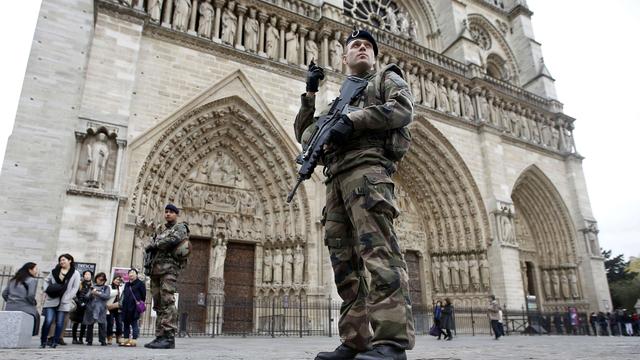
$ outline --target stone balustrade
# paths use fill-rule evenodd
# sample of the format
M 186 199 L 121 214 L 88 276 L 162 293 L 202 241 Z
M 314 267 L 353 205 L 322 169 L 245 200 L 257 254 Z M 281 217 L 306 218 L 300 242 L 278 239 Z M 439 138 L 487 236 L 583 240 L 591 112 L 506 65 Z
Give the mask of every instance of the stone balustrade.
M 563 105 L 557 101 L 543 98 L 507 82 L 490 77 L 477 65 L 460 63 L 413 41 L 408 37 L 377 29 L 344 15 L 339 8 L 326 3 L 320 8 L 299 0 L 184 0 L 170 1 L 150 0 L 143 2 L 134 0 L 128 4 L 112 0 L 97 0 L 116 8 L 131 7 L 130 14 L 145 19 L 149 26 L 158 26 L 204 39 L 238 51 L 252 53 L 279 63 L 304 68 L 312 59 L 338 77 L 345 72 L 341 63 L 344 41 L 355 24 L 374 33 L 379 43 L 378 68 L 390 63 L 396 63 L 403 69 L 419 109 L 436 113 L 447 118 L 493 129 L 511 138 L 562 154 L 576 153 L 573 137 L 573 119 L 561 113 Z

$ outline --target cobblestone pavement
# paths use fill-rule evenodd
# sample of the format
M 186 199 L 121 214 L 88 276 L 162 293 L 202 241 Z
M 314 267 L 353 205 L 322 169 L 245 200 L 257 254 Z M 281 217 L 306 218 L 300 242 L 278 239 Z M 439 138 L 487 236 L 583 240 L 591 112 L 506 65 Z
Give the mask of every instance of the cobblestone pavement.
M 313 359 L 318 351 L 334 349 L 338 341 L 337 337 L 270 338 L 215 337 L 217 338 L 177 338 L 176 349 L 170 350 L 146 350 L 142 345 L 151 339 L 140 339 L 138 347 L 132 348 L 74 345 L 60 346 L 55 349 L 37 349 L 38 340 L 34 337 L 33 348 L 25 349 L 0 349 L 0 359 L 83 359 L 178 359 L 182 360 L 201 359 L 271 359 L 275 360 L 296 359 Z M 451 341 L 438 341 L 433 337 L 418 336 L 414 350 L 408 352 L 408 358 L 414 360 L 451 359 L 468 359 L 472 360 L 491 359 L 611 359 L 619 360 L 640 358 L 640 337 L 616 337 L 562 336 L 506 336 L 497 341 L 487 336 L 460 336 Z

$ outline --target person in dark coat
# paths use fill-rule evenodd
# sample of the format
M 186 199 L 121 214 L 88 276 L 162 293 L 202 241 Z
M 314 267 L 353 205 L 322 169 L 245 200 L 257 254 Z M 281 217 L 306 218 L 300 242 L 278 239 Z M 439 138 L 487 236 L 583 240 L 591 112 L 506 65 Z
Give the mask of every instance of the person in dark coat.
M 32 334 L 34 336 L 38 334 L 40 316 L 36 308 L 37 303 L 36 301 L 37 281 L 36 277 L 39 271 L 37 265 L 32 262 L 26 262 L 16 273 L 10 280 L 9 285 L 2 291 L 2 296 L 6 304 L 5 311 L 22 311 L 32 316 L 34 320 Z
M 110 286 L 106 285 L 106 274 L 102 272 L 95 275 L 95 283 L 90 292 L 85 297 L 87 303 L 84 315 L 83 324 L 87 325 L 86 345 L 92 345 L 94 325 L 97 321 L 98 325 L 99 341 L 102 346 L 106 346 L 106 333 L 107 311 L 106 303 L 110 295 Z
M 131 269 L 128 274 L 129 278 L 129 282 L 126 283 L 122 293 L 122 304 L 120 308 L 121 317 L 124 325 L 123 334 L 124 342 L 120 345 L 130 347 L 135 347 L 137 339 L 139 336 L 139 324 L 140 314 L 137 308 L 136 301 L 146 301 L 146 289 L 145 285 L 138 277 L 138 271 L 135 269 Z
M 83 324 L 84 315 L 86 308 L 86 302 L 85 298 L 91 289 L 92 285 L 93 273 L 89 270 L 85 270 L 82 274 L 82 280 L 75 299 L 76 303 L 76 310 L 70 313 L 70 319 L 73 323 L 72 330 L 72 344 L 83 344 L 83 340 L 86 332 L 86 325 Z M 78 338 L 78 327 L 80 327 L 80 332 Z
M 434 320 L 434 324 L 437 328 L 439 332 L 437 340 L 441 340 L 441 335 L 445 335 L 445 340 L 447 337 L 446 333 L 442 330 L 441 322 L 442 316 L 442 305 L 441 301 L 438 300 L 434 308 L 433 316 Z
M 441 326 L 445 331 L 446 335 L 445 336 L 445 340 L 452 340 L 452 335 L 451 330 L 453 326 L 453 306 L 449 298 L 446 298 L 444 308 L 442 309 Z

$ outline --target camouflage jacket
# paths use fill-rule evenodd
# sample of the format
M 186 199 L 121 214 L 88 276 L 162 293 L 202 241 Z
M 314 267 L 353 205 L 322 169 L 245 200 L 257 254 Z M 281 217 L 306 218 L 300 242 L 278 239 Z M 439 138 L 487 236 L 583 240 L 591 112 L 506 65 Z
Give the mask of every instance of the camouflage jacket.
M 388 169 L 394 167 L 393 162 L 384 156 L 383 144 L 389 130 L 407 126 L 413 119 L 413 97 L 407 84 L 403 78 L 387 66 L 383 69 L 382 84 L 380 91 L 374 80 L 378 74 L 374 72 L 368 73 L 363 77 L 369 81 L 368 85 L 362 96 L 353 101 L 351 105 L 361 108 L 348 114 L 354 125 L 354 132 L 350 140 L 340 148 L 331 148 L 325 155 L 323 162 L 328 169 L 329 177 L 363 164 L 381 165 Z M 307 97 L 305 92 L 301 97 L 301 106 L 295 120 L 294 127 L 296 140 L 302 143 L 311 137 L 315 124 L 315 95 Z M 331 106 L 331 102 L 319 111 L 318 117 L 326 114 Z
M 152 270 L 150 275 L 160 275 L 173 272 L 174 273 L 181 269 L 183 264 L 176 260 L 173 255 L 173 251 L 176 245 L 180 243 L 183 239 L 189 235 L 189 230 L 187 224 L 183 222 L 173 224 L 169 223 L 162 226 L 152 240 L 151 246 L 154 250 L 156 252 L 151 264 Z

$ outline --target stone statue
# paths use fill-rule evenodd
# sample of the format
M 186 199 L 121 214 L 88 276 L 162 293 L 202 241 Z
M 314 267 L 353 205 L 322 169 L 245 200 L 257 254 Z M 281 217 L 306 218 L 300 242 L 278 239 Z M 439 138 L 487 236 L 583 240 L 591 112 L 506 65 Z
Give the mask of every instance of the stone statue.
M 316 38 L 316 32 L 312 30 L 311 32 L 310 30 L 309 36 L 305 43 L 305 47 L 307 66 L 310 61 L 318 62 L 318 56 L 319 52 L 318 50 L 318 46 L 315 40 Z
M 174 0 L 173 28 L 174 30 L 183 31 L 188 31 L 191 9 L 192 4 L 191 0 Z
M 410 40 L 415 41 L 419 40 L 418 39 L 417 32 L 417 25 L 415 21 L 416 20 L 410 19 L 409 32 L 409 36 Z
M 249 8 L 249 17 L 245 20 L 244 29 L 244 45 L 246 50 L 252 52 L 257 52 L 258 44 L 259 21 L 256 18 L 256 8 Z
M 334 35 L 335 37 L 331 41 L 329 45 L 329 54 L 331 67 L 335 70 L 342 72 L 342 63 L 343 47 L 341 41 L 341 34 L 338 30 Z
M 273 277 L 273 268 L 272 270 L 273 262 L 273 258 L 270 249 L 266 249 L 264 253 L 263 264 L 263 282 L 268 283 L 272 281 Z
M 580 297 L 578 287 L 577 281 L 577 277 L 574 271 L 573 270 L 569 272 L 569 274 L 568 279 L 570 287 L 572 299 L 576 299 Z
M 456 256 L 452 256 L 449 267 L 450 267 L 451 273 L 451 282 L 453 290 L 456 291 L 459 289 L 460 280 L 459 275 L 459 264 Z
M 102 133 L 99 133 L 95 141 L 91 144 L 87 144 L 88 180 L 85 182 L 87 187 L 102 189 L 104 185 L 104 179 L 106 168 L 110 153 L 106 134 Z
M 460 259 L 459 264 L 460 282 L 462 291 L 467 291 L 469 288 L 469 263 L 467 260 L 466 256 L 461 256 Z
M 422 97 L 420 79 L 418 75 L 418 70 L 419 70 L 417 66 L 413 66 L 412 71 L 408 74 L 408 78 L 413 97 L 414 97 L 414 103 L 419 104 L 417 103 L 422 103 Z
M 572 128 L 562 127 L 562 129 L 564 140 L 564 147 L 562 150 L 568 153 L 572 153 L 575 152 L 575 143 L 573 137 Z
M 195 180 L 201 182 L 210 182 L 210 175 L 211 165 L 210 161 L 205 159 L 198 167 L 196 177 L 195 175 Z
M 438 100 L 437 109 L 442 112 L 449 113 L 450 111 L 450 104 L 449 102 L 447 90 L 445 84 L 445 79 L 444 77 L 440 77 L 438 81 Z
M 561 297 L 560 294 L 560 280 L 558 275 L 556 271 L 552 271 L 551 280 L 554 294 L 554 298 L 558 299 Z
M 558 150 L 559 148 L 559 130 L 554 126 L 552 126 L 551 129 L 551 141 L 550 148 L 552 148 L 554 150 Z
M 489 289 L 490 281 L 489 269 L 488 260 L 486 259 L 486 255 L 482 254 L 479 262 L 480 272 L 482 284 L 485 289 Z
M 295 250 L 293 257 L 294 267 L 294 284 L 302 284 L 304 281 L 304 261 L 305 261 L 303 248 L 299 244 Z
M 548 271 L 544 271 L 543 274 L 543 282 L 545 294 L 547 299 L 552 299 L 553 297 L 550 277 Z
M 289 31 L 285 33 L 285 51 L 286 49 L 285 58 L 289 64 L 298 64 L 298 56 L 299 44 L 298 37 L 296 33 L 297 29 L 297 23 L 291 23 Z
M 549 126 L 549 122 L 547 119 L 543 119 L 541 123 L 541 132 L 542 144 L 546 146 L 550 146 L 551 142 L 551 131 Z
M 529 128 L 530 126 L 531 132 L 531 138 L 533 142 L 539 144 L 541 141 L 540 131 L 536 119 L 529 119 L 530 123 Z
M 218 239 L 217 244 L 213 251 L 213 264 L 212 270 L 211 277 L 216 278 L 223 278 L 224 274 L 224 262 L 225 262 L 227 246 L 223 239 Z
M 479 114 L 480 119 L 485 121 L 489 119 L 489 106 L 486 97 L 486 91 L 482 90 L 478 97 L 479 109 L 478 116 Z
M 160 21 L 163 2 L 163 0 L 148 0 L 147 5 L 147 11 L 149 14 L 152 21 L 157 23 Z
M 400 10 L 398 14 L 397 15 L 398 26 L 400 34 L 404 34 L 402 35 L 408 34 L 409 30 L 409 21 L 407 13 L 403 10 Z
M 207 0 L 200 3 L 199 10 L 200 16 L 198 30 L 198 35 L 207 38 L 211 38 L 213 24 L 212 23 L 215 12 L 214 8 L 211 4 L 211 0 Z
M 450 272 L 450 268 L 448 260 L 445 256 L 441 262 L 441 269 L 443 284 L 443 288 L 446 293 L 449 289 L 451 282 Z
M 462 99 L 462 103 L 463 117 L 467 118 L 468 119 L 473 120 L 475 116 L 475 112 L 472 100 L 469 93 L 470 91 L 469 87 L 465 86 L 463 89 Z
M 266 50 L 267 56 L 271 59 L 278 59 L 279 54 L 278 54 L 280 34 L 276 26 L 277 22 L 277 18 L 274 16 L 270 18 L 270 21 L 267 27 L 266 36 Z
M 433 287 L 436 292 L 440 291 L 440 287 L 442 279 L 441 268 L 440 262 L 435 258 L 433 258 L 432 261 L 432 271 L 433 283 Z
M 435 109 L 436 107 L 437 88 L 436 84 L 433 79 L 433 72 L 428 72 L 425 81 L 425 105 Z
M 390 32 L 397 34 L 399 31 L 397 17 L 393 8 L 388 8 L 386 16 L 386 22 L 388 26 Z
M 568 279 L 565 273 L 561 272 L 560 280 L 562 297 L 566 299 L 570 299 L 571 297 L 570 289 Z
M 511 220 L 508 216 L 503 214 L 499 215 L 500 223 L 501 236 L 503 243 L 511 244 L 515 244 L 515 237 Z
M 235 2 L 236 1 L 230 0 L 222 14 L 222 29 L 221 38 L 222 42 L 230 45 L 234 44 L 237 27 L 237 16 L 234 14 Z
M 528 284 L 527 267 L 525 262 L 521 262 L 521 273 L 523 281 L 523 286 L 525 295 L 529 295 L 529 289 L 528 291 L 529 286 Z
M 273 259 L 273 283 L 276 284 L 281 284 L 282 282 L 282 269 L 284 257 L 283 259 L 282 249 L 276 249 L 275 252 Z
M 451 114 L 455 115 L 456 116 L 460 116 L 460 98 L 458 90 L 458 85 L 455 81 L 449 89 L 450 106 L 451 110 Z
M 292 284 L 293 272 L 293 262 L 294 262 L 292 249 L 291 248 L 287 248 L 285 252 L 284 258 L 283 261 L 284 261 L 283 266 L 283 284 L 286 285 L 290 285 Z

